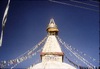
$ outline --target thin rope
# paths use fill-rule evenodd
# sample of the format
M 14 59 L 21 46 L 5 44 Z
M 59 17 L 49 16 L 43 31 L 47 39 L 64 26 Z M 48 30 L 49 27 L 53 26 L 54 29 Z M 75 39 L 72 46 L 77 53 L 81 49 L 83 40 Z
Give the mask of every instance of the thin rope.
M 89 10 L 97 12 L 99 12 L 99 10 L 97 10 L 93 9 L 80 6 L 71 4 L 58 1 L 52 0 L 48 0 L 51 2 L 57 3 L 60 4 L 67 5 L 80 8 Z
M 86 56 L 94 62 L 95 60 L 95 62 L 99 62 L 100 61 L 94 58 L 89 55 L 87 55 L 87 54 L 82 52 L 77 49 L 72 47 L 71 45 L 67 44 L 69 47 L 70 48 L 74 51 L 78 53 L 79 54 L 80 54 L 85 57 Z
M 94 65 L 89 62 L 84 58 L 79 55 L 79 54 L 74 51 L 73 52 L 71 48 L 69 48 L 69 46 L 64 43 L 66 42 L 63 42 L 58 36 L 58 39 L 64 47 L 68 50 L 75 56 L 84 63 L 88 66 L 92 68 L 95 67 Z
M 76 67 L 78 68 L 78 65 L 72 61 L 65 55 L 65 58 L 72 64 Z
M 70 0 L 70 1 L 83 4 L 96 7 L 100 7 L 96 5 L 95 5 L 82 2 L 82 1 Z
M 91 0 L 89 1 L 96 3 L 100 3 L 100 2 Z
M 5 25 L 7 20 L 8 12 L 9 8 L 10 0 L 8 0 L 8 1 L 4 14 L 2 21 L 2 27 L 0 40 L 0 46 L 1 48 L 2 44 L 4 32 Z
M 24 55 L 32 50 L 33 51 L 36 49 L 46 40 L 47 36 L 37 44 L 35 45 L 36 46 L 27 51 L 23 54 L 17 57 L 18 58 Z
M 35 48 L 29 51 L 28 49 L 28 54 L 31 52 L 31 53 L 36 49 L 45 41 L 47 37 L 46 37 L 34 47 Z M 41 50 L 43 48 L 39 49 L 39 50 L 35 52 L 35 54 Z M 27 58 L 32 56 L 33 55 L 27 55 L 28 57 Z M 16 66 L 17 66 L 16 64 L 13 68 Z M 36 46 L 39 45 L 38 47 Z M 22 57 L 24 56 L 23 54 Z M 18 62 L 17 64 L 19 64 Z M 26 53 L 27 53 L 27 52 L 26 51 Z M 20 56 L 20 58 L 21 58 L 21 57 Z M 17 58 L 16 57 L 16 59 L 17 59 Z M 23 59 L 23 61 L 24 61 L 24 60 Z M 21 60 L 21 62 L 22 62 L 22 61 Z
M 35 52 L 34 51 L 35 55 L 39 52 L 43 49 L 43 47 L 41 48 Z M 17 63 L 11 67 L 11 69 L 15 68 L 19 63 Z M 27 57 L 31 57 L 34 56 L 34 55 L 30 55 Z M 39 58 L 39 60 L 40 60 L 40 59 Z
M 5 63 L 4 63 L 4 60 L 3 63 L 2 62 L 0 62 L 0 65 L 1 67 L 9 66 L 14 64 L 14 68 L 16 66 L 16 64 L 22 63 L 20 63 L 26 60 L 29 58 L 33 56 L 36 54 L 36 52 L 39 52 L 39 50 L 38 51 L 34 52 L 37 48 L 39 48 L 39 47 L 43 42 L 45 42 L 46 39 L 47 37 L 44 38 L 41 42 L 38 43 L 36 46 L 26 52 L 15 59 L 13 59 L 8 61 L 5 61 Z M 2 66 L 2 65 L 4 65 Z M 3 64 L 4 63 L 4 64 Z
M 87 63 L 82 60 L 74 53 L 73 54 L 72 48 L 69 48 L 69 47 L 65 45 L 65 42 L 61 42 L 63 41 L 58 37 L 59 42 L 65 47 L 65 49 L 69 50 L 73 55 L 84 63 L 88 66 L 89 66 Z
M 65 53 L 64 56 L 68 61 L 70 63 L 73 65 L 78 68 L 79 65 L 70 60 L 66 55 Z M 62 44 L 59 40 L 59 38 L 56 39 Z M 60 44 L 60 48 L 63 49 L 61 45 Z M 71 57 L 73 56 L 69 53 L 69 54 Z M 67 53 L 68 53 L 68 52 L 67 51 Z M 76 61 L 76 60 L 75 59 L 75 61 Z

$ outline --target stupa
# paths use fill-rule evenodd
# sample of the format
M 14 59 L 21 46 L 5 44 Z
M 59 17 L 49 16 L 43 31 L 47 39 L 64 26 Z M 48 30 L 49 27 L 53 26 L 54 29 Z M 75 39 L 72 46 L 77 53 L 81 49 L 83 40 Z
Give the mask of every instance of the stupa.
M 63 62 L 64 53 L 62 51 L 60 47 L 60 45 L 57 39 L 58 33 L 59 31 L 56 24 L 55 23 L 53 18 L 51 19 L 50 20 L 50 24 L 49 22 L 48 26 L 46 30 L 48 34 L 48 36 L 43 48 L 43 49 L 40 55 L 41 59 L 41 62 L 35 65 L 28 68 L 29 69 L 77 69 L 75 67 L 67 63 Z

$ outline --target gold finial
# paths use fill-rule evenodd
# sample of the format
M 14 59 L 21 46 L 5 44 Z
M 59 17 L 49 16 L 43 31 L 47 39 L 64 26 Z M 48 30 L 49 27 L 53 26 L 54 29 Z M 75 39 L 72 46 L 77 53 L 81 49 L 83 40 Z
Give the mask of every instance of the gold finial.
M 47 28 L 47 32 L 51 35 L 57 35 L 59 30 L 58 29 L 56 24 L 55 23 L 53 17 L 52 19 L 51 17 L 50 22 Z
M 50 20 L 50 23 L 54 23 L 55 25 L 54 19 L 52 17 Z

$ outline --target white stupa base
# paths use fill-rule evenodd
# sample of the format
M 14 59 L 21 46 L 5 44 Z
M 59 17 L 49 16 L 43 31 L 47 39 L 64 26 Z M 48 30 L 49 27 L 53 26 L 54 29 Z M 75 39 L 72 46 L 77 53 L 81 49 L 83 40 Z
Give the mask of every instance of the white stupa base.
M 42 62 L 28 68 L 29 69 L 78 69 L 66 63 L 62 62 L 50 61 L 46 62 Z

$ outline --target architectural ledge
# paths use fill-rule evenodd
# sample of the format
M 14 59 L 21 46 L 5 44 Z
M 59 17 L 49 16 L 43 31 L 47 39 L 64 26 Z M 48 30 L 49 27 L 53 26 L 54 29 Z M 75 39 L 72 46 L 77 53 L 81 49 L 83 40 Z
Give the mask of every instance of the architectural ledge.
M 62 52 L 41 52 L 41 56 L 48 55 L 54 55 L 63 56 L 65 54 Z

